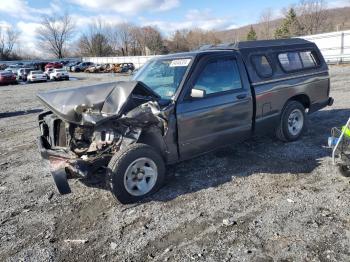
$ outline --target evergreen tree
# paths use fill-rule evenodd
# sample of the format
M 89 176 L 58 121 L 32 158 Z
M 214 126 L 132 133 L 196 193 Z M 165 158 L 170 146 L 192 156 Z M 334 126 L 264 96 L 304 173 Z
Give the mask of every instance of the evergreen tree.
M 252 25 L 250 28 L 250 30 L 247 35 L 247 39 L 248 41 L 252 41 L 257 40 L 257 36 L 256 32 L 253 27 Z
M 274 34 L 276 39 L 278 39 L 289 38 L 294 36 L 298 36 L 302 30 L 301 31 L 300 25 L 298 21 L 297 15 L 294 9 L 290 8 L 286 16 L 283 20 L 281 25 L 276 29 Z

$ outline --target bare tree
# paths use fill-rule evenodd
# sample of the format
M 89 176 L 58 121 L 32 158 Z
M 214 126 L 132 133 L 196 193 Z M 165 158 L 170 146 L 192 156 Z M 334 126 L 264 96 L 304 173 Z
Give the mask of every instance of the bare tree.
M 141 29 L 144 41 L 144 48 L 149 50 L 152 55 L 160 54 L 163 48 L 163 40 L 160 32 L 157 28 L 149 26 L 148 26 L 141 28 Z
M 75 24 L 71 16 L 67 13 L 62 16 L 44 16 L 42 20 L 41 25 L 36 31 L 38 40 L 42 47 L 51 54 L 58 58 L 63 58 L 66 46 L 71 41 L 75 27 Z
M 272 31 L 271 22 L 273 18 L 273 14 L 272 9 L 268 8 L 269 9 L 266 9 L 261 13 L 259 22 L 260 22 L 262 27 L 261 30 L 261 39 L 271 39 L 272 37 Z
M 109 33 L 109 28 L 105 25 L 101 19 L 99 19 L 89 25 L 87 33 L 85 33 L 79 38 L 78 43 L 79 53 L 84 56 L 108 56 L 113 54 L 113 50 Z
M 11 58 L 12 55 L 13 57 L 13 51 L 14 47 L 18 42 L 19 32 L 18 32 L 11 28 L 7 28 L 5 31 L 4 29 L 0 27 L 0 59 L 6 60 Z
M 215 44 L 222 42 L 218 39 L 216 31 L 207 31 L 197 28 L 194 29 L 190 30 L 186 35 L 187 42 L 190 50 L 194 50 L 204 45 Z
M 327 25 L 327 15 L 326 2 L 323 0 L 301 0 L 296 9 L 299 23 L 301 27 L 303 34 L 313 34 L 321 32 Z
M 158 54 L 162 52 L 163 46 L 163 40 L 161 34 L 157 28 L 151 26 L 141 27 L 128 23 L 119 24 L 110 26 L 109 33 L 110 44 L 113 48 L 115 53 L 125 56 L 132 55 L 141 55 Z
M 187 42 L 187 38 L 188 30 L 177 30 L 173 35 L 171 39 L 168 44 L 168 48 L 170 52 L 179 52 L 188 51 L 190 50 L 188 40 Z
M 132 31 L 134 27 L 134 26 L 128 23 L 123 23 L 118 25 L 117 26 L 117 33 L 121 49 L 122 54 L 123 56 L 127 56 L 129 55 L 129 51 L 130 43 L 133 38 Z
M 197 28 L 190 30 L 179 30 L 175 32 L 173 36 L 167 44 L 168 51 L 173 52 L 180 52 L 198 49 L 203 45 L 216 44 L 222 43 L 218 36 L 218 32 L 214 31 L 207 31 Z
M 130 41 L 129 45 L 131 50 L 130 51 L 132 55 L 146 55 L 145 50 L 145 37 L 144 33 L 140 27 L 136 26 L 132 26 L 130 29 Z
M 131 30 L 130 44 L 131 50 L 132 48 L 131 53 L 134 55 L 153 55 L 160 54 L 163 50 L 163 40 L 160 31 L 155 27 L 150 26 L 140 27 L 134 26 Z
M 118 50 L 121 50 L 120 36 L 118 28 L 116 25 L 109 25 L 108 28 L 110 43 L 110 44 L 114 51 L 117 55 L 120 55 L 120 51 Z

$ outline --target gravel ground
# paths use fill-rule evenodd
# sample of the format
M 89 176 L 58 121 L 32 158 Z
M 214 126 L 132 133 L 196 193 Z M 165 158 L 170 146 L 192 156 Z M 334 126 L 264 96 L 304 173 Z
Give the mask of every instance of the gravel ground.
M 335 99 L 334 106 L 311 115 L 308 131 L 300 141 L 286 144 L 269 137 L 254 139 L 239 145 L 229 147 L 195 159 L 170 167 L 167 182 L 164 188 L 144 203 L 136 205 L 119 205 L 103 185 L 103 173 L 87 181 L 70 180 L 73 194 L 61 196 L 57 193 L 49 171 L 40 158 L 35 140 L 39 133 L 36 122 L 37 114 L 44 108 L 34 96 L 38 91 L 106 82 L 117 78 L 112 75 L 98 75 L 76 74 L 77 79 L 71 81 L 0 87 L 1 100 L 0 107 L 0 222 L 0 261 L 350 261 L 350 200 L 349 179 L 341 176 L 331 163 L 330 152 L 325 146 L 331 127 L 343 125 L 350 115 L 349 101 L 350 67 L 331 67 L 332 95 Z

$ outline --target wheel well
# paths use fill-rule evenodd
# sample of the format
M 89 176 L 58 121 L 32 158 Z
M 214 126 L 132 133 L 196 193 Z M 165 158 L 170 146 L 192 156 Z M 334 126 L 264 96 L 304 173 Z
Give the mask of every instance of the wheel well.
M 164 157 L 164 156 L 166 149 L 165 143 L 161 134 L 160 130 L 159 130 L 156 128 L 151 128 L 147 130 L 145 130 L 143 131 L 140 136 L 137 142 L 140 143 L 146 144 L 154 148 L 155 149 Z
M 304 94 L 299 94 L 301 95 L 297 95 L 289 99 L 289 101 L 297 101 L 301 103 L 305 108 L 310 108 L 310 100 L 308 96 Z

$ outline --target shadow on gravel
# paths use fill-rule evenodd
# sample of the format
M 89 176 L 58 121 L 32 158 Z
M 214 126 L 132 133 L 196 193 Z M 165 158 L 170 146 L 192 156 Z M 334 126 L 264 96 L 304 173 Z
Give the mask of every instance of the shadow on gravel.
M 167 202 L 179 196 L 218 186 L 231 181 L 236 177 L 246 177 L 257 173 L 265 175 L 304 174 L 309 174 L 320 165 L 320 160 L 325 157 L 330 156 L 331 152 L 326 147 L 327 139 L 330 133 L 331 128 L 335 126 L 342 126 L 350 116 L 350 109 L 339 109 L 335 110 L 325 110 L 310 115 L 308 129 L 300 141 L 289 143 L 278 142 L 274 137 L 256 137 L 243 143 L 219 149 L 211 153 L 169 167 L 167 174 L 166 185 L 158 192 L 142 202 L 157 201 Z M 99 188 L 107 190 L 106 185 L 104 172 L 100 172 L 87 180 L 82 181 L 86 186 Z
M 0 118 L 6 118 L 25 115 L 31 114 L 35 114 L 38 113 L 43 112 L 43 109 L 31 109 L 33 110 L 18 111 L 10 112 L 0 113 Z

